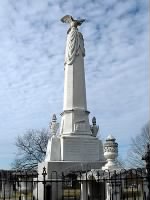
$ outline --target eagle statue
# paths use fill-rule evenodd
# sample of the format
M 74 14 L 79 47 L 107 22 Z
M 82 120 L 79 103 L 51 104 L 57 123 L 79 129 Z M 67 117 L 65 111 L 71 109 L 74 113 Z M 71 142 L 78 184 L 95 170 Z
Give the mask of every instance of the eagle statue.
M 65 16 L 61 18 L 61 22 L 65 23 L 69 23 L 70 25 L 70 27 L 68 31 L 66 32 L 69 33 L 72 27 L 76 27 L 77 29 L 77 26 L 81 26 L 81 24 L 86 20 L 84 19 L 79 19 L 75 20 L 72 16 L 68 15 L 65 15 Z

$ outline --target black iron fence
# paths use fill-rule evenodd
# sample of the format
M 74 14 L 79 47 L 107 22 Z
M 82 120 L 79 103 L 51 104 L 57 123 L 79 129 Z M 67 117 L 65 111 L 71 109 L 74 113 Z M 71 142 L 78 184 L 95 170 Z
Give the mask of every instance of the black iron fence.
M 148 200 L 148 195 L 149 189 L 148 178 L 145 169 L 140 169 L 120 170 L 112 171 L 92 170 L 87 172 L 83 171 L 75 171 L 64 173 L 51 172 L 48 177 L 45 167 L 43 173 L 39 174 L 35 171 L 31 172 L 23 171 L 18 172 L 12 171 L 0 171 L 0 199 L 7 200 L 74 200 L 113 200 Z

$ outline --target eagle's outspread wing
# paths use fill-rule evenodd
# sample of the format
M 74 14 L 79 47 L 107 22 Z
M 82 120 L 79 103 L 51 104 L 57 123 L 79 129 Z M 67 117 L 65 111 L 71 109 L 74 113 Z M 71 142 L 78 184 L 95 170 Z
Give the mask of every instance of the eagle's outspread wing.
M 80 20 L 76 20 L 77 22 L 78 27 L 79 26 L 86 20 L 84 19 L 78 19 Z
M 74 21 L 73 17 L 69 15 L 65 15 L 65 16 L 61 18 L 61 21 L 64 23 L 72 23 L 70 22 Z

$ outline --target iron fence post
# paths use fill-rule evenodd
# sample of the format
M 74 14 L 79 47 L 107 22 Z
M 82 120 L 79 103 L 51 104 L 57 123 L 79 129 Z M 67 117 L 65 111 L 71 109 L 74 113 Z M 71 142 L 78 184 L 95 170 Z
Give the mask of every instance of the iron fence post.
M 150 200 L 150 144 L 147 144 L 147 150 L 145 154 L 142 158 L 142 160 L 145 160 L 146 164 L 147 177 L 148 185 L 148 193 L 147 200 Z
M 43 178 L 43 200 L 47 199 L 46 198 L 45 195 L 46 197 L 45 192 L 46 179 L 45 178 L 47 174 L 46 172 L 46 168 L 44 166 L 43 170 L 43 174 L 42 172 Z

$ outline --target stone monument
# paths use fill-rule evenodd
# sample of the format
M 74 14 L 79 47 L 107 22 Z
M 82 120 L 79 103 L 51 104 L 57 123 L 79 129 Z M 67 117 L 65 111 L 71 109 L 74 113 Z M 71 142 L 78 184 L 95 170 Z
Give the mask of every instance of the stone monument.
M 44 163 L 39 163 L 38 168 L 39 175 L 42 171 L 43 167 L 46 167 L 47 174 L 46 179 L 50 179 L 52 171 L 65 172 L 69 171 L 97 169 L 102 167 L 106 162 L 103 153 L 103 145 L 101 140 L 96 137 L 98 132 L 99 128 L 96 124 L 96 120 L 95 116 L 92 120 L 92 125 L 90 125 L 89 120 L 89 113 L 90 113 L 87 109 L 86 92 L 85 81 L 84 62 L 85 52 L 83 34 L 79 32 L 78 27 L 86 20 L 74 20 L 72 16 L 66 15 L 60 20 L 64 23 L 69 23 L 70 27 L 67 33 L 67 38 L 65 54 L 64 71 L 64 100 L 63 111 L 61 114 L 61 123 L 59 133 L 57 133 L 58 128 L 58 124 L 56 121 L 56 117 L 54 114 L 50 126 L 50 131 L 53 136 L 49 139 L 47 149 L 46 157 Z
M 101 145 L 101 141 L 98 140 L 92 132 L 89 122 L 89 113 L 90 113 L 87 109 L 86 94 L 85 81 L 84 62 L 85 52 L 83 35 L 79 32 L 78 28 L 85 20 L 74 20 L 71 16 L 67 15 L 61 19 L 62 22 L 69 23 L 70 27 L 67 33 L 67 38 L 65 56 L 65 69 L 64 92 L 64 102 L 61 124 L 60 132 L 61 136 L 61 160 L 66 161 L 98 161 L 102 159 L 103 155 L 99 148 Z M 93 127 L 93 133 L 95 128 Z

